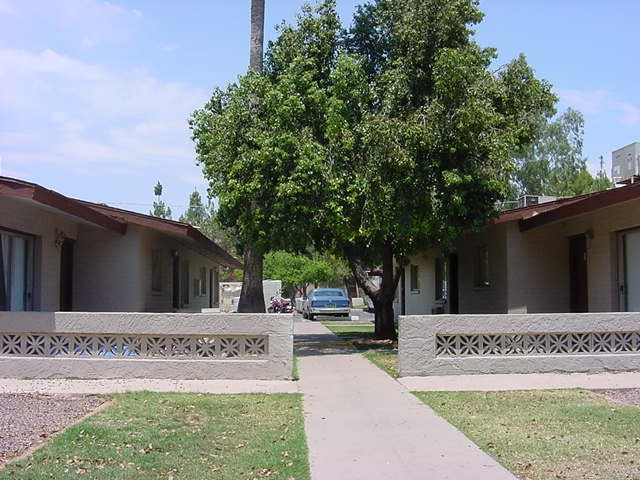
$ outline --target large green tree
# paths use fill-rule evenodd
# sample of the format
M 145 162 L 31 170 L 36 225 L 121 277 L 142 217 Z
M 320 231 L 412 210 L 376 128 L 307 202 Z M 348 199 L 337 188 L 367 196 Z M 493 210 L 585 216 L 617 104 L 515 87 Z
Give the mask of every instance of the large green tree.
M 265 251 L 271 249 L 302 250 L 311 239 L 319 250 L 331 250 L 345 257 L 360 286 L 372 298 L 376 312 L 376 337 L 395 338 L 393 299 L 406 258 L 420 249 L 436 245 L 447 246 L 463 231 L 482 227 L 506 192 L 505 176 L 512 168 L 512 153 L 530 141 L 541 118 L 549 114 L 555 100 L 547 83 L 536 79 L 523 56 L 494 72 L 490 69 L 495 51 L 479 47 L 473 40 L 471 27 L 483 18 L 475 0 L 378 0 L 357 9 L 351 30 L 345 35 L 335 10 L 335 1 L 325 0 L 314 7 L 304 6 L 294 26 L 283 26 L 277 39 L 267 49 L 264 74 L 241 77 L 238 83 L 216 93 L 208 105 L 194 115 L 192 124 L 197 151 L 213 191 L 220 199 L 220 210 L 225 222 L 236 225 L 244 241 L 250 240 Z M 376 265 L 383 265 L 382 283 L 378 288 L 366 279 L 365 268 Z
M 555 100 L 548 83 L 538 80 L 522 55 L 494 73 L 491 68 L 495 50 L 481 48 L 473 40 L 471 27 L 483 18 L 476 2 L 465 0 L 416 1 L 410 0 L 378 0 L 358 9 L 348 39 L 346 52 L 338 55 L 329 79 L 325 135 L 322 140 L 332 160 L 330 168 L 340 174 L 328 175 L 329 205 L 336 204 L 328 213 L 334 217 L 329 221 L 333 245 L 346 256 L 358 282 L 372 299 L 376 310 L 376 336 L 390 338 L 395 337 L 393 303 L 398 282 L 407 258 L 421 248 L 437 245 L 446 247 L 465 230 L 481 228 L 494 213 L 494 205 L 506 192 L 504 172 L 512 169 L 511 153 L 531 140 L 539 121 L 551 112 Z M 368 282 L 364 268 L 373 264 L 383 265 L 382 281 L 379 288 Z

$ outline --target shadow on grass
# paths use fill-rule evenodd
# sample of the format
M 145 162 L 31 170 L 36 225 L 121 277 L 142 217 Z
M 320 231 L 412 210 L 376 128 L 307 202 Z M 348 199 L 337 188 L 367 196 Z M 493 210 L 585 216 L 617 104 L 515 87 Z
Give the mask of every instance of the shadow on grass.
M 335 325 L 325 324 L 329 329 L 343 341 L 353 346 L 369 360 L 378 367 L 394 378 L 398 378 L 399 374 L 398 363 L 397 357 L 398 353 L 397 341 L 375 339 L 374 333 L 372 325 L 339 326 Z

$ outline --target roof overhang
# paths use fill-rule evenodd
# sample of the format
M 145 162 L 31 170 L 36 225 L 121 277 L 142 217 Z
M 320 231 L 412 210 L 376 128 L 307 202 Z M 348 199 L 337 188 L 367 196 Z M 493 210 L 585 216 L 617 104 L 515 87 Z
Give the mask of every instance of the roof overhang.
M 222 265 L 232 268 L 243 268 L 242 263 L 232 256 L 213 241 L 208 238 L 197 229 L 190 225 L 184 223 L 120 209 L 112 207 L 79 200 L 77 200 L 93 209 L 127 223 L 144 227 L 175 237 L 186 240 L 197 247 L 202 252 Z
M 126 233 L 127 224 L 89 207 L 76 200 L 66 197 L 54 191 L 46 189 L 38 185 L 23 181 L 6 177 L 0 177 L 0 196 L 5 196 L 28 200 L 60 211 L 122 235 Z
M 627 186 L 614 188 L 584 196 L 575 201 L 561 205 L 554 209 L 549 210 L 527 218 L 519 219 L 519 225 L 520 231 L 524 232 L 541 226 L 568 218 L 592 212 L 604 208 L 629 201 L 640 199 L 640 183 L 635 183 Z

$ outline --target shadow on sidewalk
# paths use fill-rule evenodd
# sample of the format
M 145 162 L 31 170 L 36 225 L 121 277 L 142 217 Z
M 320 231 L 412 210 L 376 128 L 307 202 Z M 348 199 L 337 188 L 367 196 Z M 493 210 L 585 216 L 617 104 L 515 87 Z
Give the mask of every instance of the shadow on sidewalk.
M 343 355 L 357 353 L 357 349 L 352 344 L 350 340 L 346 340 L 330 333 L 324 333 L 320 334 L 303 334 L 294 336 L 294 354 L 301 357 L 306 356 L 333 355 L 338 354 Z

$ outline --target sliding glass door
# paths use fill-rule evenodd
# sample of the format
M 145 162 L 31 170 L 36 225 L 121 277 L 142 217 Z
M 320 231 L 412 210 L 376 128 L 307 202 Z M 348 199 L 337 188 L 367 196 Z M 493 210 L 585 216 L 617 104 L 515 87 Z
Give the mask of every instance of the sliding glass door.
M 33 267 L 34 239 L 30 236 L 0 230 L 0 311 L 24 311 L 33 309 Z
M 621 305 L 625 311 L 640 311 L 640 229 L 625 232 L 621 235 L 622 241 L 622 282 L 620 286 L 621 298 Z

